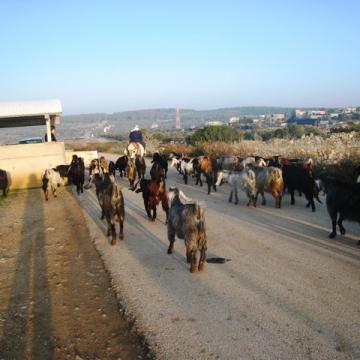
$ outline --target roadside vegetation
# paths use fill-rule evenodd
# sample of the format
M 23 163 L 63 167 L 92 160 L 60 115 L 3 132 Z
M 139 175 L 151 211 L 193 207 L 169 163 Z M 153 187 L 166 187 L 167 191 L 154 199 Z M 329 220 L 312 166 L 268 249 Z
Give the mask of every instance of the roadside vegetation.
M 168 131 L 164 132 L 144 130 L 143 133 L 146 144 L 147 155 L 151 157 L 154 152 L 159 151 L 164 154 L 176 153 L 191 156 L 209 155 L 214 157 L 228 155 L 243 157 L 258 155 L 266 158 L 276 155 L 292 158 L 313 158 L 317 174 L 326 173 L 332 176 L 353 181 L 353 168 L 360 165 L 360 123 L 348 123 L 346 127 L 335 127 L 326 132 L 316 127 L 308 126 L 304 127 L 294 124 L 282 128 L 270 129 L 239 130 L 226 126 L 208 126 L 201 129 L 185 131 Z M 96 150 L 103 153 L 113 153 L 122 155 L 128 143 L 127 134 L 112 134 L 100 139 L 66 141 L 66 148 L 76 150 Z

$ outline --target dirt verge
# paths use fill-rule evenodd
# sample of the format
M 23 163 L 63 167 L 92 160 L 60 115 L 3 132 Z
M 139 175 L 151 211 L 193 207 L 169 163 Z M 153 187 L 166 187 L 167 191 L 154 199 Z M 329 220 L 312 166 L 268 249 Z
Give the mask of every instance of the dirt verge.
M 50 198 L 49 202 L 45 202 L 39 189 L 14 193 L 4 200 L 0 200 L 0 359 L 134 359 L 149 358 L 150 354 L 124 318 L 120 310 L 106 270 L 92 243 L 81 211 L 77 202 L 67 189 L 61 188 L 58 199 Z

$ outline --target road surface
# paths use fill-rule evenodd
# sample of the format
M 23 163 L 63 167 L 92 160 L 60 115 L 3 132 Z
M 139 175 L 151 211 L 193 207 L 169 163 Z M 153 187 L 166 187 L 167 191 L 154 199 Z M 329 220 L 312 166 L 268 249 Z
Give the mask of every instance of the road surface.
M 194 185 L 193 178 L 184 186 L 180 175 L 170 168 L 167 185 L 177 184 L 190 198 L 206 201 L 206 219 L 208 239 L 208 257 L 217 256 L 233 259 L 225 264 L 206 264 L 205 272 L 191 274 L 185 259 L 185 248 L 182 240 L 176 240 L 174 255 L 166 254 L 168 244 L 164 213 L 160 208 L 156 222 L 148 221 L 144 210 L 141 195 L 128 190 L 128 181 L 118 180 L 123 186 L 126 208 L 125 239 L 112 247 L 107 239 L 105 224 L 99 220 L 100 211 L 93 189 L 79 198 L 93 239 L 107 266 L 120 299 L 139 331 L 144 335 L 158 359 L 360 359 L 360 248 L 356 245 L 360 230 L 358 224 L 344 223 L 348 231 L 346 236 L 340 236 L 335 240 L 328 239 L 330 223 L 325 207 L 319 204 L 315 213 L 305 207 L 305 199 L 297 197 L 295 206 L 291 206 L 289 195 L 284 196 L 282 209 L 275 209 L 273 197 L 267 193 L 268 206 L 246 207 L 245 195 L 241 193 L 239 205 L 229 204 L 227 200 L 229 189 L 226 184 L 208 197 L 205 189 Z

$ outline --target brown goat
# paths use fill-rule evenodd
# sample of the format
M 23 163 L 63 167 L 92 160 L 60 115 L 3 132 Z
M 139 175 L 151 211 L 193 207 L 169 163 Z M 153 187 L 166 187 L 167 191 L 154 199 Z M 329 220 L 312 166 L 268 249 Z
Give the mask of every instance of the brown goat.
M 204 270 L 207 247 L 207 240 L 205 228 L 204 207 L 200 206 L 197 202 L 189 204 L 183 204 L 180 199 L 180 197 L 186 198 L 183 193 L 176 188 L 169 190 L 169 196 L 170 207 L 168 225 L 168 239 L 170 243 L 168 249 L 168 255 L 173 252 L 175 237 L 176 236 L 184 240 L 186 248 L 186 254 L 187 262 L 191 264 L 189 272 L 194 273 L 198 268 L 198 272 Z M 197 251 L 200 251 L 200 256 L 198 266 L 196 257 Z
M 199 181 L 201 186 L 202 186 L 201 175 L 202 173 L 205 177 L 208 188 L 208 194 L 210 194 L 211 190 L 211 186 L 215 192 L 216 191 L 217 191 L 216 187 L 217 169 L 217 165 L 216 160 L 215 160 L 208 156 L 204 156 L 203 158 L 199 160 L 199 163 L 197 167 L 197 179 L 196 183 L 197 185 Z
M 155 221 L 157 214 L 157 206 L 161 202 L 164 211 L 166 215 L 166 224 L 168 220 L 169 207 L 166 189 L 166 184 L 164 180 L 159 181 L 144 179 L 143 177 L 140 181 L 140 188 L 135 192 L 137 193 L 142 192 L 144 202 L 144 206 L 148 217 L 153 221 Z
M 270 192 L 275 199 L 275 208 L 281 208 L 281 203 L 284 186 L 284 182 L 281 169 L 274 167 L 267 167 L 251 166 L 251 169 L 255 172 L 256 178 L 256 190 L 257 188 L 256 201 L 259 194 L 261 194 L 263 200 L 262 203 L 265 206 L 266 202 L 264 194 L 264 191 Z
M 137 171 L 134 161 L 130 159 L 128 162 L 127 169 L 127 175 L 130 185 L 130 189 L 134 190 L 134 185 L 137 175 Z
M 119 222 L 120 229 L 119 234 L 119 239 L 123 239 L 123 228 L 125 215 L 124 204 L 124 198 L 121 190 L 119 186 L 115 183 L 111 183 L 103 192 L 103 204 L 102 209 L 108 226 L 108 230 L 107 235 L 112 237 L 111 245 L 116 245 L 116 238 L 115 221 Z

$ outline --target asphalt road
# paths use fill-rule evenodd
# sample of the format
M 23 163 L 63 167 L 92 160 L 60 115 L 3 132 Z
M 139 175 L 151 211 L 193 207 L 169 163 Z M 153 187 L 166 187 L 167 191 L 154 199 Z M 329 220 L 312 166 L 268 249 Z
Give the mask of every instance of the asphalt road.
M 284 196 L 282 209 L 275 209 L 273 197 L 267 193 L 268 206 L 246 207 L 245 194 L 240 194 L 240 205 L 228 204 L 227 199 L 229 190 L 226 184 L 208 197 L 205 189 L 194 185 L 193 178 L 184 186 L 180 176 L 171 168 L 166 185 L 177 184 L 190 197 L 207 202 L 206 217 L 208 241 L 208 257 L 219 256 L 233 259 L 225 264 L 206 264 L 205 272 L 190 274 L 185 258 L 185 248 L 182 240 L 176 240 L 174 255 L 166 254 L 168 244 L 164 213 L 159 208 L 157 221 L 152 222 L 147 219 L 140 194 L 128 191 L 128 181 L 118 180 L 123 186 L 126 208 L 125 239 L 112 248 L 105 234 L 105 224 L 99 220 L 100 212 L 94 192 L 89 190 L 80 199 L 92 238 L 103 258 L 112 278 L 113 284 L 127 313 L 159 359 L 360 359 L 360 249 L 356 244 L 360 236 L 360 225 L 345 222 L 346 235 L 333 240 L 327 238 L 330 228 L 330 222 L 324 205 L 316 204 L 318 210 L 314 213 L 305 208 L 305 199 L 297 197 L 295 206 L 291 206 L 289 195 Z

